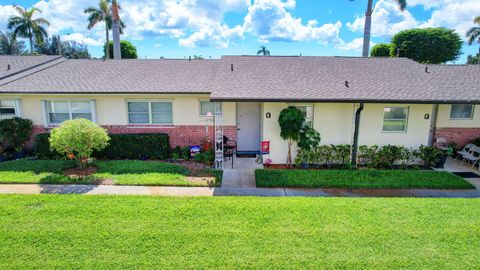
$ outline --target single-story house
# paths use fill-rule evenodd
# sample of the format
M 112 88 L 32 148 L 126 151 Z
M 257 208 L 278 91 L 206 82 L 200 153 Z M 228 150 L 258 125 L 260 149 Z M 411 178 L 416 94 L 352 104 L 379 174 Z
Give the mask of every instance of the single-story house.
M 359 114 L 358 145 L 387 144 L 404 145 L 410 147 L 432 144 L 435 137 L 443 137 L 462 146 L 480 134 L 480 111 L 476 106 L 480 101 L 480 65 L 425 65 L 403 58 L 272 56 L 268 57 L 246 56 L 227 56 L 213 60 L 167 59 L 149 60 L 71 60 L 56 56 L 0 56 L 0 118 L 19 116 L 33 120 L 35 133 L 47 132 L 65 120 L 81 117 L 91 119 L 112 133 L 133 133 L 160 132 L 169 134 L 171 147 L 199 144 L 206 139 L 213 140 L 215 107 L 221 109 L 222 119 L 218 123 L 226 136 L 238 142 L 238 152 L 260 151 L 260 141 L 270 141 L 270 157 L 274 163 L 286 163 L 287 143 L 281 139 L 278 118 L 280 111 L 290 105 L 296 106 L 305 112 L 307 123 L 320 132 L 323 144 L 352 144 L 355 131 L 355 116 Z

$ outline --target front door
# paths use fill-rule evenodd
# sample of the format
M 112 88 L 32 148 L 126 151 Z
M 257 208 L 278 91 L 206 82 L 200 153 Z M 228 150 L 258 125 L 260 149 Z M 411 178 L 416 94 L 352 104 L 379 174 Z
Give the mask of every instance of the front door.
M 237 105 L 237 152 L 258 152 L 260 149 L 260 103 L 256 102 L 238 102 Z

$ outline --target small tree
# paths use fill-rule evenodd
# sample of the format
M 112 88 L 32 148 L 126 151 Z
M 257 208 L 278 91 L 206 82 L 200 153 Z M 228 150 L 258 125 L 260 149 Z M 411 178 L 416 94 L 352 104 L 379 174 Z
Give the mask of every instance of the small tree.
M 25 143 L 31 136 L 32 130 L 33 128 L 32 121 L 28 119 L 18 118 L 20 117 L 13 117 L 15 118 L 5 119 L 0 121 L 0 133 L 4 140 L 6 148 L 13 148 L 17 149 L 19 148 L 23 148 Z
M 300 130 L 303 128 L 305 119 L 304 114 L 300 110 L 293 106 L 291 106 L 282 110 L 279 117 L 278 121 L 281 128 L 281 132 L 280 134 L 281 138 L 288 141 L 288 150 L 287 163 L 290 167 L 292 163 L 291 152 L 291 147 L 294 142 L 298 141 L 300 134 Z
M 371 54 L 371 57 L 389 57 L 390 55 L 391 48 L 391 44 L 380 43 L 372 47 L 370 54 Z
M 99 151 L 103 149 L 107 146 L 110 139 L 106 131 L 98 125 L 87 119 L 77 119 L 73 120 L 69 120 L 64 122 L 58 127 L 52 130 L 49 140 L 51 148 L 61 154 L 65 154 L 67 158 L 76 160 L 80 168 L 85 168 L 87 162 L 94 151 Z

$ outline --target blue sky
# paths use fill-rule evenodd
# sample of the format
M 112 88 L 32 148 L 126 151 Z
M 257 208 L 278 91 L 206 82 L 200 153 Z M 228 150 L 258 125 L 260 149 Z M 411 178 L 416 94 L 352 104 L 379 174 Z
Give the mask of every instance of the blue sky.
M 331 55 L 360 56 L 363 32 L 363 25 L 366 0 L 296 0 L 120 0 L 122 8 L 121 15 L 127 26 L 123 39 L 127 39 L 137 46 L 139 56 L 143 58 L 157 58 L 161 57 L 180 58 L 195 54 L 214 58 L 231 54 L 255 54 L 259 46 L 265 45 L 273 55 Z M 480 15 L 480 0 L 410 0 L 407 11 L 401 12 L 392 0 L 376 0 L 373 17 L 372 44 L 389 41 L 391 36 L 401 30 L 416 27 L 442 26 L 454 29 L 464 37 L 466 30 L 473 25 L 472 21 L 474 17 Z M 55 0 L 4 0 L 0 6 L 0 30 L 5 31 L 6 20 L 14 11 L 11 5 L 34 6 L 43 10 L 42 16 L 51 22 L 50 33 L 60 34 L 64 40 L 73 40 L 87 44 L 92 54 L 98 57 L 102 56 L 101 45 L 105 37 L 104 28 L 100 25 L 91 30 L 86 29 L 86 16 L 82 13 L 85 7 L 97 5 L 97 0 L 77 0 L 73 1 Z M 478 44 L 471 46 L 465 44 L 463 48 L 464 53 L 458 63 L 464 63 L 467 55 L 478 51 Z

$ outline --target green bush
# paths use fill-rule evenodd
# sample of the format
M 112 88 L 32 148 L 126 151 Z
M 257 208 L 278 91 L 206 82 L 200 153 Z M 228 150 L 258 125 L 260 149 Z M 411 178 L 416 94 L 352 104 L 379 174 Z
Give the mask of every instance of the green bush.
M 321 140 L 321 136 L 319 132 L 318 132 L 314 129 L 310 127 L 303 127 L 300 131 L 298 143 L 297 144 L 300 149 L 308 151 L 314 149 L 316 149 L 320 144 Z
M 52 150 L 50 146 L 49 137 L 50 137 L 50 133 L 40 133 L 42 134 L 38 134 L 35 136 L 34 147 L 34 155 L 41 159 L 57 159 L 61 158 L 61 155 L 57 152 Z
M 472 141 L 473 145 L 474 143 L 475 145 L 480 147 L 480 137 L 476 138 Z
M 143 134 L 110 134 L 110 144 L 102 151 L 97 154 L 98 157 L 113 159 L 137 159 L 141 158 L 160 159 L 165 159 L 169 157 L 169 138 L 167 134 L 159 133 L 145 133 Z
M 64 155 L 71 159 L 75 159 L 80 167 L 84 168 L 93 151 L 99 151 L 103 149 L 107 146 L 110 139 L 106 131 L 97 124 L 89 120 L 80 118 L 72 120 L 65 121 L 58 127 L 52 130 L 50 136 L 49 140 L 51 148 L 59 153 Z
M 5 148 L 15 148 L 13 149 L 23 148 L 26 141 L 30 139 L 33 127 L 32 121 L 28 119 L 19 118 L 18 116 L 13 118 L 0 120 L 0 135 L 1 133 L 4 141 Z
M 190 158 L 190 148 L 187 146 L 186 146 L 182 148 L 181 151 L 181 157 L 186 160 L 189 160 Z
M 421 145 L 418 150 L 414 151 L 414 156 L 418 158 L 422 161 L 424 167 L 429 168 L 435 166 L 439 161 L 445 154 L 443 151 L 436 147 L 427 146 Z

